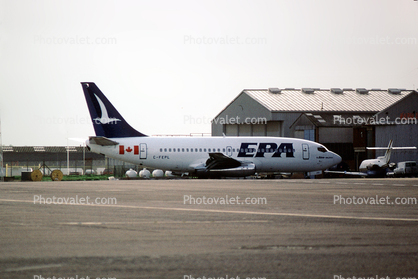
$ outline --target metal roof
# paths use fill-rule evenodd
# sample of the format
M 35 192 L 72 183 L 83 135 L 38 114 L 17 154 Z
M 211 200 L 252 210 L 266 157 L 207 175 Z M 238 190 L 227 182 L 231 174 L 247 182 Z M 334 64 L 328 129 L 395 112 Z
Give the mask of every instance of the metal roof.
M 356 115 L 340 113 L 332 114 L 328 112 L 324 113 L 316 112 L 318 113 L 306 113 L 300 114 L 306 116 L 310 121 L 313 125 L 319 127 L 349 127 L 365 125 L 370 124 L 375 113 L 360 113 Z M 293 125 L 299 120 L 297 120 L 291 125 Z
M 349 90 L 343 89 L 342 93 L 332 93 L 331 90 L 319 89 L 313 89 L 313 92 L 303 93 L 308 90 L 296 89 L 289 90 L 287 89 L 280 90 L 280 93 L 266 89 L 260 90 L 244 90 L 243 92 L 271 111 L 287 111 L 310 112 L 318 111 L 339 112 L 378 112 L 388 107 L 413 92 L 412 90 L 402 90 L 396 94 L 390 93 L 386 90 L 368 90 L 362 89 L 361 93 L 353 89 Z

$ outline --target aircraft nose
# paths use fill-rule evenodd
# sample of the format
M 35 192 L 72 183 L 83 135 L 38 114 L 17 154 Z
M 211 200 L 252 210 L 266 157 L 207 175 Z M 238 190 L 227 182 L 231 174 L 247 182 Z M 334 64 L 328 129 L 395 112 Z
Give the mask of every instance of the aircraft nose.
M 339 164 L 342 160 L 341 156 L 337 155 L 339 154 L 333 153 L 333 165 L 335 165 Z

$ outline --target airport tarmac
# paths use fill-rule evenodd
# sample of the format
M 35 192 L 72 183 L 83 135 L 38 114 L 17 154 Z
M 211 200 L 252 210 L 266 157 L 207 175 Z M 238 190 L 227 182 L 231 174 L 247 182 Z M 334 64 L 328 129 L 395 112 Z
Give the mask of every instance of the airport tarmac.
M 328 179 L 306 180 L 292 179 L 270 180 L 237 179 L 231 180 L 133 180 L 77 182 L 22 182 L 0 183 L 0 278 L 118 278 L 206 278 L 340 278 L 418 278 L 418 178 L 398 179 Z

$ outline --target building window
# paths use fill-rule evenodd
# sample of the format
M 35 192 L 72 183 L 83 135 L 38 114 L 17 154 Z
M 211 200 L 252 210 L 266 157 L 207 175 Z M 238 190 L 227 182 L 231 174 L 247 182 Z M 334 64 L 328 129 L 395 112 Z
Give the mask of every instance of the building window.
M 315 141 L 315 130 L 313 129 L 309 130 L 304 130 L 304 139 L 312 141 Z

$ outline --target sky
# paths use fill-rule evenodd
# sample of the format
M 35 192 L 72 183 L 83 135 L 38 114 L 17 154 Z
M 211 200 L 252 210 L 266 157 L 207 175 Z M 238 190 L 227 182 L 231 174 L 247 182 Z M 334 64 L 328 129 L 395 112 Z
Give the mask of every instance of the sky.
M 68 138 L 86 138 L 94 132 L 80 82 L 95 82 L 130 125 L 146 135 L 185 135 L 211 132 L 210 121 L 244 89 L 286 88 L 348 88 L 398 88 L 415 89 L 418 85 L 418 0 L 298 0 L 250 1 L 244 0 L 162 1 L 112 1 L 0 0 L 0 102 L 1 136 L 3 145 L 24 146 L 79 145 Z

